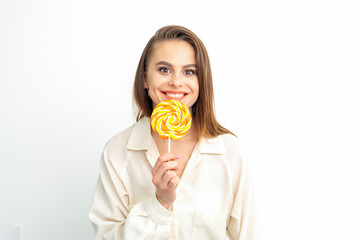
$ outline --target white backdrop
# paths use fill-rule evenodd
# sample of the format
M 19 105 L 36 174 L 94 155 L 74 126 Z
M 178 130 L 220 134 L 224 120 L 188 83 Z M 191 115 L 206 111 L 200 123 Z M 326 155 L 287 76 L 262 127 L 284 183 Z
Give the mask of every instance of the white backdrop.
M 0 228 L 4 232 L 8 226 L 20 225 L 22 240 L 85 240 L 93 238 L 93 231 L 87 216 L 98 174 L 99 159 L 105 142 L 112 136 L 134 122 L 132 106 L 132 85 L 138 61 L 145 44 L 158 28 L 171 24 L 183 25 L 196 33 L 204 42 L 210 55 L 214 78 L 217 117 L 222 124 L 237 134 L 243 143 L 245 157 L 252 163 L 254 180 L 256 184 L 260 224 L 264 238 L 277 240 L 360 239 L 360 195 L 359 191 L 360 131 L 360 57 L 360 10 L 358 1 L 342 0 L 335 1 L 315 0 L 291 1 L 282 0 L 268 1 L 170 1 L 87 1 L 83 0 L 41 1 L 0 0 Z

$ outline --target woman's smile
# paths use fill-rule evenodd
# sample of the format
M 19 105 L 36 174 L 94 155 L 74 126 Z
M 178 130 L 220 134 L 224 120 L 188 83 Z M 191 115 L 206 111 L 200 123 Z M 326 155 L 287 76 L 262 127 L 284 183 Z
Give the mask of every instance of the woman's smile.
M 169 100 L 176 100 L 180 101 L 184 99 L 188 94 L 186 92 L 178 91 L 162 91 L 162 94 Z

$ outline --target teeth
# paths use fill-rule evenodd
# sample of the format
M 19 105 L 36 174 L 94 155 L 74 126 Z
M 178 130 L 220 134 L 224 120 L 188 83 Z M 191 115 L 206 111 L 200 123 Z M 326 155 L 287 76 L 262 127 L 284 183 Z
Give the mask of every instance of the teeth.
M 184 96 L 184 94 L 180 94 L 166 93 L 166 95 L 170 97 L 179 98 L 183 96 Z

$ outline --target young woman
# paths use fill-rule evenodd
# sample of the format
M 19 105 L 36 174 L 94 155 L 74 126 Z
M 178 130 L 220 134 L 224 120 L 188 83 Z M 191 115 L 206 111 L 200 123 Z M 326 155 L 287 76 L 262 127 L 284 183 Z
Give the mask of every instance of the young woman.
M 212 76 L 208 54 L 201 40 L 188 29 L 178 26 L 168 26 L 158 30 L 145 47 L 137 69 L 134 86 L 134 98 L 138 108 L 137 121 L 134 125 L 113 137 L 105 146 L 101 161 L 100 172 L 91 209 L 89 215 L 95 231 L 96 239 L 118 240 L 123 239 L 135 240 L 148 239 L 207 239 L 211 240 L 222 239 L 252 239 L 252 210 L 250 185 L 247 175 L 247 167 L 241 156 L 236 137 L 228 130 L 220 125 L 216 120 L 214 112 Z M 184 103 L 192 114 L 193 124 L 189 131 L 183 138 L 172 141 L 171 153 L 167 153 L 167 142 L 151 129 L 149 117 L 157 104 L 168 99 L 175 99 Z

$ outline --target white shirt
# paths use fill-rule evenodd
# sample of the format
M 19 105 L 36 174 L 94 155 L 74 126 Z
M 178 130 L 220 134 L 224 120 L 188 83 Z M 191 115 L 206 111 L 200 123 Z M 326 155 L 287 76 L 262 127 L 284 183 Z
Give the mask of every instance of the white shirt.
M 188 161 L 176 190 L 176 199 L 170 211 L 160 204 L 155 196 L 156 189 L 152 182 L 152 175 L 151 171 L 159 155 L 156 145 L 151 135 L 149 118 L 144 117 L 129 128 L 111 138 L 105 146 L 101 160 L 100 173 L 89 215 L 94 228 L 96 240 L 104 239 L 109 240 L 176 239 L 186 240 L 191 239 L 200 240 L 235 239 L 248 240 L 252 239 L 252 210 L 251 194 L 246 165 L 241 156 L 240 148 L 236 137 L 228 134 L 209 139 L 203 139 L 196 145 L 192 154 Z

